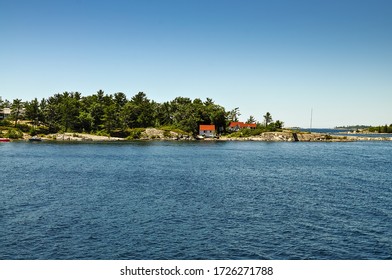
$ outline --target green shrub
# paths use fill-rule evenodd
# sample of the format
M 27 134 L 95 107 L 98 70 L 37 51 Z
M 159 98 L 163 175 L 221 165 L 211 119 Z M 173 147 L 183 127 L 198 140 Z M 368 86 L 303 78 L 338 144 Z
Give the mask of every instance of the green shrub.
M 36 136 L 38 134 L 35 128 L 32 127 L 29 132 L 30 135 L 32 136 Z
M 16 128 L 17 128 L 23 132 L 28 133 L 30 131 L 31 127 L 30 125 L 26 124 L 19 124 L 21 123 L 17 124 Z
M 170 133 L 171 131 L 179 134 L 185 135 L 189 135 L 192 133 L 185 132 L 185 131 L 178 128 L 174 126 L 162 126 L 160 127 L 159 128 L 159 129 L 164 131 L 165 132 L 163 133 L 168 132 Z M 167 136 L 170 137 L 170 136 L 171 135 Z
M 109 137 L 111 135 L 105 131 L 107 130 L 100 130 L 96 132 L 96 135 L 101 136 L 105 136 Z
M 125 138 L 129 136 L 129 131 L 125 130 L 116 129 L 116 130 L 111 131 L 110 136 L 114 137 Z
M 23 133 L 18 129 L 10 129 L 9 128 L 8 133 L 5 134 L 5 137 L 12 139 L 16 139 L 23 138 Z
M 50 132 L 48 127 L 44 126 L 39 126 L 35 128 L 36 133 L 39 134 L 49 134 Z
M 30 127 L 29 133 L 31 136 L 35 136 L 39 134 L 49 134 L 49 129 L 47 127 L 43 126 L 40 126 L 36 127 Z
M 129 136 L 125 139 L 130 140 L 140 139 L 142 134 L 145 130 L 144 128 L 135 128 L 131 129 L 127 129 L 127 131 L 129 134 Z
M 244 128 L 236 132 L 234 132 L 228 135 L 229 138 L 235 138 L 246 137 L 255 136 L 259 135 L 265 131 L 265 129 L 261 128 L 254 129 Z
M 265 129 L 261 128 L 256 128 L 258 129 L 249 129 L 252 136 L 260 135 L 261 133 L 265 132 Z
M 8 126 L 6 127 L 10 126 L 11 126 L 11 125 L 10 121 L 6 120 L 1 120 L 0 122 L 0 126 Z

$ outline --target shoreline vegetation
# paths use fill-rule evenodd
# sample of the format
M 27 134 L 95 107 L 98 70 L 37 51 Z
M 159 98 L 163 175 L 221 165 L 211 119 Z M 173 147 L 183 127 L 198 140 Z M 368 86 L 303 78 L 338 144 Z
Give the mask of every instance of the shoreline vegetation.
M 115 141 L 148 140 L 166 140 L 189 141 L 202 139 L 208 141 L 254 141 L 295 142 L 338 142 L 361 141 L 391 141 L 392 137 L 384 137 L 380 134 L 392 132 L 392 125 L 376 127 L 355 127 L 355 131 L 348 133 L 353 135 L 342 135 L 304 132 L 296 129 L 285 129 L 282 121 L 273 119 L 268 111 L 261 122 L 257 121 L 254 116 L 249 116 L 243 128 L 230 125 L 239 122 L 240 111 L 238 107 L 228 111 L 222 106 L 215 103 L 212 99 L 208 98 L 204 101 L 198 98 L 193 100 L 186 97 L 178 97 L 168 102 L 158 103 L 147 98 L 146 94 L 141 91 L 128 100 L 125 94 L 121 92 L 109 95 L 100 90 L 95 94 L 84 97 L 78 92 L 67 92 L 56 94 L 39 102 L 36 97 L 33 101 L 24 102 L 20 99 L 15 99 L 11 102 L 0 99 L 0 139 L 5 138 L 13 140 L 28 140 L 32 138 L 49 141 Z M 213 125 L 215 129 L 214 137 L 201 137 L 200 125 Z M 381 137 L 365 137 L 365 133 L 379 133 Z
M 294 132 L 290 130 L 284 130 L 280 132 L 264 132 L 258 135 L 252 136 L 237 137 L 223 136 L 212 138 L 206 138 L 201 141 L 251 141 L 272 142 L 344 142 L 367 141 L 392 141 L 392 137 L 371 137 L 352 135 L 354 136 L 348 136 L 332 135 L 320 133 L 298 132 Z M 56 142 L 116 142 L 139 141 L 200 141 L 193 136 L 180 134 L 171 131 L 168 136 L 164 130 L 153 128 L 148 128 L 141 132 L 140 137 L 136 139 L 123 138 L 81 133 L 62 133 L 50 134 L 40 137 L 43 141 Z M 32 137 L 25 132 L 22 137 L 18 139 L 11 139 L 11 141 L 27 141 Z

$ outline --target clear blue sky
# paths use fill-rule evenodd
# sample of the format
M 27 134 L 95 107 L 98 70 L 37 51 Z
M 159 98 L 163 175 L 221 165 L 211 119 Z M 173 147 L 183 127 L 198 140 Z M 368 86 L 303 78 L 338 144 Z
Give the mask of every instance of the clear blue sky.
M 149 98 L 159 102 L 168 101 L 180 96 L 205 99 L 209 97 L 228 110 L 239 106 L 243 121 L 253 114 L 258 121 L 268 111 L 287 126 L 309 127 L 310 112 L 313 107 L 313 127 L 361 124 L 378 125 L 392 122 L 392 1 L 388 0 L 223 0 L 131 0 L 124 1 L 42 0 L 0 0 L 0 96 L 11 101 L 15 98 L 21 98 L 25 101 L 44 98 L 66 91 L 80 91 L 85 97 L 101 89 L 110 94 L 121 91 L 130 98 L 139 91 L 145 92 Z

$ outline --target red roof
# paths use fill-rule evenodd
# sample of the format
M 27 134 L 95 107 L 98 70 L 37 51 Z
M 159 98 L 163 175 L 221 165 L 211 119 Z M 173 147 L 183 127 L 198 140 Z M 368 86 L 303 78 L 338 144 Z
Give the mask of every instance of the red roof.
M 245 124 L 246 127 L 249 127 L 256 128 L 257 125 L 254 123 L 250 123 L 252 124 Z
M 229 127 L 234 127 L 239 126 L 240 128 L 242 123 L 243 125 L 243 122 L 230 122 Z
M 200 125 L 199 130 L 210 131 L 215 131 L 215 125 Z
M 240 122 L 231 122 L 229 125 L 229 127 L 237 127 L 242 128 L 249 127 L 256 128 L 256 124 L 252 123 L 252 124 Z

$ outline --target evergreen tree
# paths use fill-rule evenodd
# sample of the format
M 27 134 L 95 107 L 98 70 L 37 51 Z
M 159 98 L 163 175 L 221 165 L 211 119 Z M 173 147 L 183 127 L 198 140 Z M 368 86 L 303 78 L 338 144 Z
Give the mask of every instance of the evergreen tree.
M 37 97 L 30 102 L 26 102 L 25 105 L 25 115 L 26 119 L 32 120 L 33 124 L 36 126 L 38 126 L 39 118 L 40 120 L 41 112 L 40 105 L 37 99 Z
M 23 108 L 23 104 L 21 99 L 14 99 L 12 104 L 11 107 L 11 116 L 14 120 L 15 121 L 15 125 L 14 125 L 16 128 L 18 120 L 20 119 Z
M 252 124 L 257 122 L 253 115 L 250 115 L 250 116 L 246 122 L 248 124 Z
M 228 112 L 227 113 L 227 118 L 228 122 L 237 122 L 240 120 L 238 119 L 241 114 L 240 115 L 239 109 L 238 107 Z
M 268 111 L 263 117 L 264 119 L 265 127 L 268 127 L 269 123 L 271 123 L 273 120 L 271 115 Z

